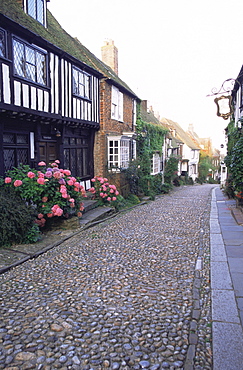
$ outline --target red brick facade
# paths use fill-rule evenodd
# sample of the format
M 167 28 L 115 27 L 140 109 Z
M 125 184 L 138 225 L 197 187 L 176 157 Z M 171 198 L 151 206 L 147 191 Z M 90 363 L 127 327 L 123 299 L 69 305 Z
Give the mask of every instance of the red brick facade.
M 125 133 L 132 133 L 134 130 L 133 118 L 134 102 L 134 98 L 128 94 L 121 90 L 123 93 L 123 122 L 118 121 L 111 118 L 112 92 L 112 85 L 105 80 L 100 82 L 100 130 L 96 132 L 94 151 L 94 169 L 95 175 L 105 176 L 116 185 L 123 194 L 127 193 L 127 185 L 125 184 L 125 180 L 121 173 L 115 173 L 108 170 L 108 136 L 121 136 Z

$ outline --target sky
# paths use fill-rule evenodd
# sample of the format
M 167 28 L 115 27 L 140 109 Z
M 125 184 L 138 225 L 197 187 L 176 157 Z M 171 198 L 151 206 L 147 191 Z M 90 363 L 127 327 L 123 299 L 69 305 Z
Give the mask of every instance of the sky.
M 217 117 L 214 97 L 207 97 L 215 87 L 218 91 L 225 80 L 231 78 L 236 79 L 243 64 L 243 48 L 241 44 L 241 29 L 243 13 L 243 0 L 107 0 L 50 0 L 47 7 L 61 25 L 71 36 L 75 37 L 101 60 L 101 48 L 107 40 L 112 39 L 118 49 L 118 64 L 119 76 L 134 92 L 140 99 L 148 101 L 148 106 L 152 106 L 155 112 L 164 117 L 177 122 L 186 131 L 189 124 L 193 124 L 195 132 L 201 137 L 211 137 L 215 148 L 220 149 L 220 145 L 225 143 L 224 130 L 228 122 L 221 117 Z

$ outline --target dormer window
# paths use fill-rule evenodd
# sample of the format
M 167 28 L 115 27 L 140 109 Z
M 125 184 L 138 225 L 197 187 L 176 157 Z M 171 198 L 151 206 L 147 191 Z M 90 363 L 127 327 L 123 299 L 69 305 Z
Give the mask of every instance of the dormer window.
M 39 22 L 44 26 L 46 26 L 46 0 L 24 0 L 26 13 Z

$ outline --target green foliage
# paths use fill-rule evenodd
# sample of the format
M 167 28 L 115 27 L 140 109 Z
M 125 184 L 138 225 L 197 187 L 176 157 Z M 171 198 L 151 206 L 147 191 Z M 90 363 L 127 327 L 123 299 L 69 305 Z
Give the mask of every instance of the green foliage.
M 161 193 L 167 194 L 168 193 L 169 193 L 172 188 L 173 187 L 171 183 L 168 183 L 164 182 L 166 183 L 162 184 L 161 189 Z
M 30 243 L 35 242 L 38 237 L 39 233 L 39 228 L 33 225 L 34 219 L 33 208 L 26 204 L 16 193 L 13 188 L 9 187 L 1 186 L 0 189 L 0 211 L 1 217 L 0 240 L 0 246 L 8 246 L 12 244 L 21 243 Z
M 228 142 L 227 145 L 227 155 L 224 160 L 226 164 L 228 169 L 229 177 L 226 184 L 225 192 L 230 198 L 235 196 L 237 197 L 241 197 L 241 193 L 243 190 L 243 138 L 242 133 L 235 124 L 235 121 L 231 120 L 226 129 L 227 131 Z
M 179 159 L 176 157 L 170 157 L 167 162 L 165 168 L 164 175 L 164 179 L 166 183 L 170 184 L 176 179 L 178 171 L 178 167 Z
M 136 132 L 137 130 L 137 159 L 130 162 L 129 167 L 125 170 L 126 174 L 126 178 L 129 183 L 130 187 L 130 192 L 135 195 L 140 196 L 144 195 L 153 197 L 161 192 L 162 179 L 161 174 L 155 175 L 151 175 L 151 160 L 155 152 L 162 154 L 162 149 L 164 142 L 164 138 L 167 131 L 160 126 L 155 124 L 150 124 L 145 122 L 139 117 L 137 121 Z
M 200 153 L 199 164 L 199 177 L 198 182 L 201 183 L 205 183 L 209 174 L 209 169 L 214 169 L 214 167 L 212 164 L 212 158 L 207 155 L 203 154 L 205 153 Z
M 231 162 L 229 167 L 230 169 L 230 174 L 231 174 L 235 189 L 238 192 L 243 191 L 243 136 L 241 136 L 235 144 L 231 151 Z

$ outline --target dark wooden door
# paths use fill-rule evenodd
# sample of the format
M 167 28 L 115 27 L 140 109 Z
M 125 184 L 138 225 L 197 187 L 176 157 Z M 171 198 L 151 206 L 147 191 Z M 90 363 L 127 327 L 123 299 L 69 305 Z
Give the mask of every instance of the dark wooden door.
M 39 145 L 40 161 L 43 161 L 48 165 L 57 159 L 57 147 L 55 142 L 40 142 Z

